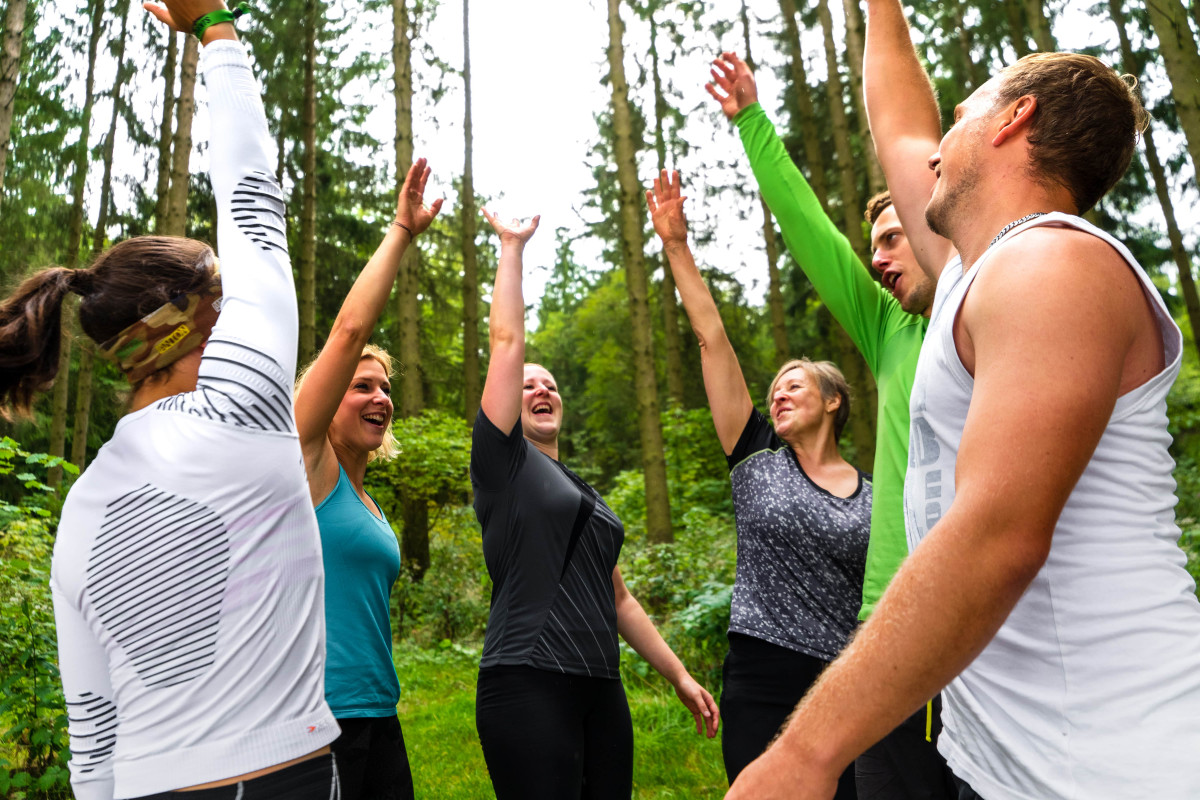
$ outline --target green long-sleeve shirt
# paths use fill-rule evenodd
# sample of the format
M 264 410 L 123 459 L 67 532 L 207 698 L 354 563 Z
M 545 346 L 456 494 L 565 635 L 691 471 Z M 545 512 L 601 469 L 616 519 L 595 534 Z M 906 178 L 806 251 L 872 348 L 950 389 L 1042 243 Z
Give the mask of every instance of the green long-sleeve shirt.
M 777 220 L 787 248 L 811 282 L 826 306 L 852 339 L 875 377 L 879 395 L 874 477 L 874 499 L 860 619 L 867 618 L 908 552 L 903 510 L 903 487 L 907 464 L 910 419 L 909 399 L 921 346 L 929 320 L 905 312 L 897 300 L 874 280 L 846 239 L 829 218 L 787 151 L 762 107 L 756 103 L 741 111 L 734 119 L 764 199 Z

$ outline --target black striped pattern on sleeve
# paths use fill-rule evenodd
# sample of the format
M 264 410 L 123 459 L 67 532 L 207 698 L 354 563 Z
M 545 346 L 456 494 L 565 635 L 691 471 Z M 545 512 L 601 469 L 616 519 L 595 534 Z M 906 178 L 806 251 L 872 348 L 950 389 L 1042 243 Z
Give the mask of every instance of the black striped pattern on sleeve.
M 233 219 L 240 231 L 264 250 L 275 250 L 288 256 L 285 219 L 286 208 L 282 192 L 273 175 L 259 171 L 254 171 L 242 179 L 233 191 L 232 206 Z
M 195 392 L 176 395 L 158 402 L 157 409 L 169 411 L 178 411 L 237 426 L 256 430 L 292 433 L 295 429 L 290 381 L 277 361 L 262 351 L 248 345 L 228 339 L 214 338 L 209 340 L 202 358 Z
M 148 686 L 171 686 L 194 679 L 214 662 L 221 604 L 228 575 L 229 533 L 221 519 L 206 506 L 171 494 L 148 483 L 109 503 L 88 562 L 87 590 L 98 617 L 130 659 L 139 677 Z
M 88 691 L 66 699 L 70 740 L 71 759 L 77 771 L 82 774 L 93 772 L 98 765 L 111 757 L 116 743 L 117 713 L 115 704 L 103 697 Z

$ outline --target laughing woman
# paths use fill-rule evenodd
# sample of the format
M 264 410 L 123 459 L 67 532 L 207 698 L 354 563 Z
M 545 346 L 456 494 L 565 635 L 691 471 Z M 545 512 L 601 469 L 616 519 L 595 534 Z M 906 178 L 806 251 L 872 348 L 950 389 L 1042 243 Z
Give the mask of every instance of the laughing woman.
M 391 360 L 386 352 L 367 343 L 395 281 L 401 258 L 416 236 L 426 230 L 441 207 L 440 199 L 426 209 L 422 197 L 430 171 L 422 158 L 410 168 L 398 200 L 395 222 L 345 298 L 324 348 L 297 383 L 295 405 L 297 427 L 320 531 L 326 579 L 325 588 L 327 655 L 324 694 L 343 732 L 332 746 L 338 764 L 343 800 L 412 798 L 412 778 L 396 709 L 400 690 L 393 662 L 389 596 L 401 566 L 397 541 L 381 510 L 363 487 L 369 461 L 395 456 L 396 446 L 391 430 L 393 405 L 390 396 Z
M 631 717 L 619 675 L 618 633 L 669 682 L 696 719 L 697 730 L 715 736 L 719 713 L 711 695 L 687 673 L 624 583 L 616 563 L 624 536 L 623 526 L 596 491 L 558 460 L 558 438 L 562 421 L 562 401 L 553 377 L 544 367 L 524 362 L 524 303 L 521 288 L 521 255 L 538 222 L 505 224 L 484 211 L 502 241 L 490 319 L 491 356 L 479 414 L 474 425 L 471 467 L 476 513 L 482 527 L 485 560 L 494 585 L 477 691 L 477 726 L 497 800 L 621 799 L 631 797 L 633 742 Z
M 789 361 L 777 373 L 767 394 L 770 421 L 754 407 L 736 355 L 724 329 L 719 311 L 697 268 L 689 247 L 678 176 L 664 171 L 646 198 L 688 318 L 699 340 L 703 376 L 716 432 L 730 467 L 737 538 L 737 561 L 722 696 L 725 725 L 722 747 L 729 782 L 766 748 L 804 693 L 828 663 L 837 656 L 856 627 L 861 598 L 872 498 L 870 478 L 841 457 L 837 443 L 850 411 L 849 391 L 841 372 L 831 362 Z M 855 800 L 853 766 L 840 776 L 836 800 Z

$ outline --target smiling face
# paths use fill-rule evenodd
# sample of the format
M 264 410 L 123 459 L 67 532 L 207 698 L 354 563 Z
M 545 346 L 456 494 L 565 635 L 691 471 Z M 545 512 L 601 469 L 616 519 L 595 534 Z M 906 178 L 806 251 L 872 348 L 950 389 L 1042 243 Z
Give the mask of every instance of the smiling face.
M 777 379 L 771 396 L 770 413 L 777 435 L 788 441 L 803 432 L 819 427 L 827 414 L 831 417 L 839 404 L 839 397 L 828 401 L 823 398 L 817 382 L 805 367 L 797 367 L 784 373 Z
M 384 367 L 374 357 L 364 357 L 360 361 L 330 426 L 330 437 L 342 445 L 359 452 L 369 453 L 380 447 L 390 426 L 393 413 L 393 404 L 390 396 L 391 386 Z
M 889 206 L 878 215 L 872 228 L 871 240 L 874 251 L 871 266 L 881 273 L 883 286 L 895 297 L 906 312 L 916 315 L 929 315 L 936 284 L 920 267 L 909 242 L 901 226 L 894 206 Z
M 550 444 L 555 443 L 562 424 L 562 403 L 554 377 L 543 366 L 528 363 L 524 368 L 524 377 L 521 412 L 522 427 L 524 436 L 532 441 Z
M 955 222 L 969 214 L 981 182 L 980 157 L 986 145 L 987 124 L 993 115 L 998 86 L 997 79 L 993 77 L 954 109 L 954 123 L 942 138 L 938 151 L 929 160 L 929 168 L 935 172 L 937 180 L 925 212 L 926 222 L 934 233 L 952 239 Z

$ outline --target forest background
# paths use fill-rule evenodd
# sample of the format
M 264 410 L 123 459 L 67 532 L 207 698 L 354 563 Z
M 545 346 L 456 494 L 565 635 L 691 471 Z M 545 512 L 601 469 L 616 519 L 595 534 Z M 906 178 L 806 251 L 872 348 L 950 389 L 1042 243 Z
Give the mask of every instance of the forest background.
M 368 485 L 398 532 L 405 566 L 392 598 L 403 721 L 420 797 L 488 797 L 489 789 L 473 728 L 474 675 L 490 592 L 467 477 L 469 435 L 488 358 L 486 328 L 496 243 L 477 215 L 483 203 L 507 216 L 543 214 L 543 227 L 525 253 L 530 356 L 555 373 L 564 396 L 563 460 L 602 491 L 628 528 L 621 564 L 627 581 L 696 676 L 717 694 L 736 550 L 726 467 L 709 419 L 695 346 L 651 231 L 640 191 L 661 167 L 683 172 L 697 254 L 756 398 L 783 359 L 798 354 L 840 363 L 855 389 L 856 408 L 842 446 L 848 458 L 870 471 L 874 442 L 874 386 L 866 367 L 783 248 L 734 133 L 703 92 L 707 62 L 724 48 L 738 51 L 756 66 L 764 106 L 829 213 L 866 263 L 869 257 L 863 202 L 883 185 L 866 126 L 860 86 L 864 7 L 856 0 L 617 0 L 563 3 L 526 0 L 468 6 L 468 0 L 265 0 L 238 23 L 261 81 L 285 193 L 301 314 L 300 359 L 306 361 L 318 350 L 346 292 L 389 223 L 398 184 L 415 154 L 429 156 L 448 208 L 403 263 L 393 299 L 373 338 L 404 364 L 394 383 L 400 458 L 368 472 Z M 0 282 L 6 292 L 32 270 L 50 265 L 84 266 L 110 243 L 147 232 L 191 236 L 216 244 L 214 198 L 206 176 L 207 124 L 195 39 L 168 35 L 129 0 L 5 0 L 0 28 Z M 1184 367 L 1169 399 L 1184 546 L 1193 575 L 1200 574 L 1200 373 L 1196 345 L 1200 306 L 1193 280 L 1200 203 L 1194 169 L 1200 161 L 1200 0 L 920 0 L 909 5 L 914 34 L 937 87 L 944 116 L 997 68 L 1037 49 L 1088 51 L 1138 77 L 1154 121 L 1127 176 L 1090 216 L 1128 245 L 1147 268 L 1186 335 Z M 47 581 L 57 514 L 71 482 L 113 430 L 125 404 L 123 379 L 70 325 L 59 380 L 28 418 L 0 424 L 0 796 L 68 797 L 65 723 Z M 720 796 L 724 785 L 717 743 L 697 740 L 668 689 L 633 652 L 622 650 L 637 733 L 637 797 Z

